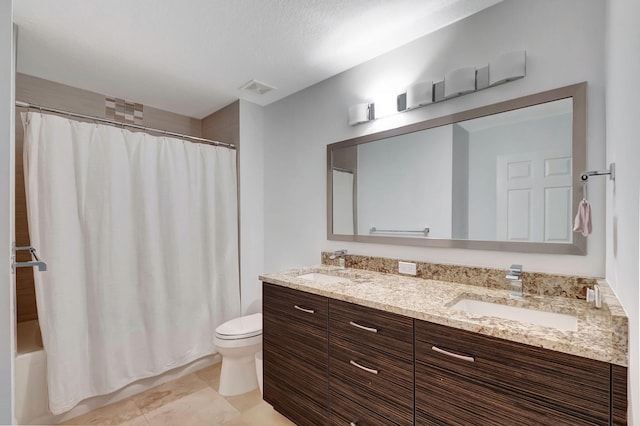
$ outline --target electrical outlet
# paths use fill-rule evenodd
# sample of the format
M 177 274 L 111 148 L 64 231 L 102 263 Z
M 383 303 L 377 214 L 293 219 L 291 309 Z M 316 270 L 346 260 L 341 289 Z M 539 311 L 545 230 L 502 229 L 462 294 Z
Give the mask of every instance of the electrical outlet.
M 404 274 L 416 276 L 417 274 L 417 267 L 416 263 L 399 261 L 398 267 L 399 273 Z

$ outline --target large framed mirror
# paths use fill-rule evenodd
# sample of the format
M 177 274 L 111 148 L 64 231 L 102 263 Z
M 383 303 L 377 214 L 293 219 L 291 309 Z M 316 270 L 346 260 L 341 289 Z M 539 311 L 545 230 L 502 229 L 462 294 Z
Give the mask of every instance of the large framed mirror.
M 580 174 L 586 168 L 586 82 L 548 91 L 327 145 L 327 219 L 328 239 L 332 240 L 419 246 L 448 247 L 526 252 L 586 255 L 586 238 L 572 231 L 574 212 L 582 196 Z

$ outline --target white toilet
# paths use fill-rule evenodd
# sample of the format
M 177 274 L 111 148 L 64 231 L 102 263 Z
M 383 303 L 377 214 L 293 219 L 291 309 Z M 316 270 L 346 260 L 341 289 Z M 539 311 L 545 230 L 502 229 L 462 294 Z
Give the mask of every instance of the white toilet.
M 216 328 L 214 343 L 218 352 L 222 357 L 222 363 L 219 388 L 218 393 L 224 396 L 231 396 L 245 393 L 257 388 L 258 384 L 256 372 L 255 356 L 262 348 L 262 313 L 257 313 L 229 320 Z

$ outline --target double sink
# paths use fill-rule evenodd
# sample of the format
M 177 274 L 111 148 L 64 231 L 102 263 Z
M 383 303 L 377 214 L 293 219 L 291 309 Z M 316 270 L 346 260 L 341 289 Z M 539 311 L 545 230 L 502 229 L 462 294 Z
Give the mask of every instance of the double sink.
M 491 301 L 478 300 L 462 294 L 447 305 L 449 310 L 464 312 L 471 319 L 478 317 L 495 317 L 510 320 L 567 331 L 578 331 L 578 317 L 568 314 L 545 311 Z M 313 272 L 296 276 L 296 278 L 317 284 L 353 284 L 352 280 L 346 277 L 317 272 Z

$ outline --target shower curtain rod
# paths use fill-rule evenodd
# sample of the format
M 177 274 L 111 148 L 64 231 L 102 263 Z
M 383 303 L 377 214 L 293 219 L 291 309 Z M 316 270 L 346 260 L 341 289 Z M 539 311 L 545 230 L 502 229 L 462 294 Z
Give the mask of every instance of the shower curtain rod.
M 30 109 L 34 109 L 65 115 L 72 117 L 119 126 L 134 128 L 140 130 L 158 133 L 165 135 L 177 137 L 183 139 L 188 139 L 213 145 L 226 147 L 230 149 L 236 149 L 235 145 L 230 144 L 193 136 L 162 130 L 108 119 L 100 117 L 85 115 L 43 106 L 31 104 L 26 102 L 16 101 L 15 106 Z

